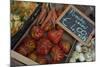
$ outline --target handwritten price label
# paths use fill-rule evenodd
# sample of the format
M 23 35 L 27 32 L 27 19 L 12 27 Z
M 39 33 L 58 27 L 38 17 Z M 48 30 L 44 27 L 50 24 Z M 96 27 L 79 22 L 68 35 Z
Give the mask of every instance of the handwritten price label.
M 89 41 L 92 36 L 90 35 L 94 34 L 94 22 L 87 17 L 76 8 L 73 6 L 69 6 L 59 18 L 58 17 L 57 23 L 69 33 L 75 38 L 79 41 L 85 44 L 88 40 Z

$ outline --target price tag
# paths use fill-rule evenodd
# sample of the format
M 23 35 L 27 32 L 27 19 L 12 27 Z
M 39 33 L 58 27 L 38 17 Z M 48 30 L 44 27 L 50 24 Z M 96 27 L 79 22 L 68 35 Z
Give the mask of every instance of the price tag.
M 76 39 L 83 44 L 85 44 L 89 42 L 91 38 L 94 34 L 94 30 L 95 26 L 94 27 L 94 22 L 86 16 L 75 7 L 71 5 L 68 6 L 70 7 L 67 7 L 60 17 L 57 19 L 57 24 L 58 24 L 66 31 L 70 34 Z

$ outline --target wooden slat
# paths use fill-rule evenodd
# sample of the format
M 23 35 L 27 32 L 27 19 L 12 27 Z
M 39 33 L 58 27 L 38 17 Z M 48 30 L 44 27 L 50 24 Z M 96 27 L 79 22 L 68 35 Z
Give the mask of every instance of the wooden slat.
M 33 61 L 34 60 L 29 59 L 26 57 L 12 50 L 11 51 L 11 57 L 19 61 L 20 62 L 21 62 L 27 65 L 34 65 L 39 64 Z

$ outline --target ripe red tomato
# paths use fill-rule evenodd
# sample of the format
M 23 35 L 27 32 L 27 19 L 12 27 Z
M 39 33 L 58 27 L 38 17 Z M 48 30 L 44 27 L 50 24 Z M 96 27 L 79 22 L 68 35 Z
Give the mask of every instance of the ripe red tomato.
M 68 54 L 70 50 L 71 46 L 69 42 L 65 41 L 63 41 L 59 43 L 59 47 L 62 48 L 60 49 L 64 51 L 64 53 Z
M 60 41 L 63 34 L 63 30 L 51 30 L 53 31 L 49 31 L 48 34 L 48 38 L 55 44 L 56 44 Z
M 51 51 L 52 62 L 50 63 L 58 63 L 62 61 L 64 57 L 64 52 L 58 47 L 60 46 L 54 46 Z
M 44 31 L 38 26 L 33 26 L 31 30 L 31 34 L 34 39 L 38 39 L 42 37 L 44 33 Z
M 43 38 L 38 41 L 36 50 L 38 54 L 44 55 L 48 54 L 48 53 L 50 50 L 52 46 L 52 44 L 48 39 L 44 38 Z

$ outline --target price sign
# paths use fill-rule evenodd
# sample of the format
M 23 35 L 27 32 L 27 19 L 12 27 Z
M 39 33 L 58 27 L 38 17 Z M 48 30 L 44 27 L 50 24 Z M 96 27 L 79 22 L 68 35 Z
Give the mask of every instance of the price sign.
M 91 20 L 81 12 L 75 7 L 71 5 L 69 7 L 68 6 L 59 18 L 58 17 L 57 23 L 66 31 L 70 34 L 76 39 L 83 44 L 84 44 L 88 43 L 94 33 L 94 22 Z

